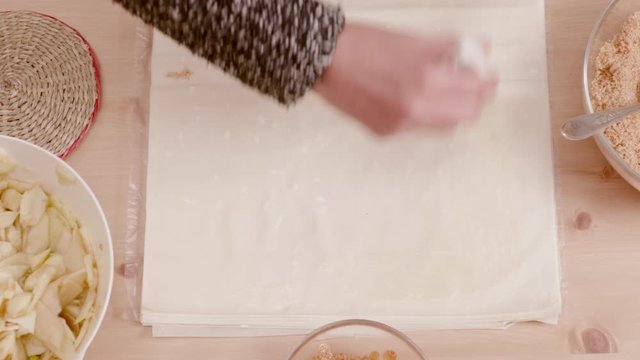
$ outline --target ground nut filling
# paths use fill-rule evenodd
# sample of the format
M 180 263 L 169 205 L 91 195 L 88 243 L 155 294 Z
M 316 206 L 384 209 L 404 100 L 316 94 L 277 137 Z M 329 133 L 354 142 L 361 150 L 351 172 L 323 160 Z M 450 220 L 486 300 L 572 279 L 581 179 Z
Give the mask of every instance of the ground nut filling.
M 592 102 L 595 111 L 600 111 L 632 105 L 640 102 L 640 11 L 630 16 L 614 39 L 604 44 L 600 50 L 595 62 L 596 73 L 591 85 Z M 615 149 L 620 155 L 636 172 L 640 173 L 640 113 L 628 117 L 624 120 L 606 129 L 605 134 Z

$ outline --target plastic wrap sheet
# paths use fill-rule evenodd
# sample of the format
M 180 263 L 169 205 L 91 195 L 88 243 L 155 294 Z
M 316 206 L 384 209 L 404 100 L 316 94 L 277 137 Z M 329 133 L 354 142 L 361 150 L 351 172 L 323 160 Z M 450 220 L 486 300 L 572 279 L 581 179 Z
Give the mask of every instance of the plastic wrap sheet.
M 115 302 L 123 308 L 116 309 L 121 316 L 128 320 L 139 320 L 143 263 L 145 216 L 145 193 L 146 183 L 149 98 L 151 62 L 151 53 L 153 34 L 152 28 L 139 22 L 135 34 L 135 73 L 137 77 L 134 81 L 137 100 L 133 107 L 133 114 L 129 130 L 133 141 L 129 142 L 129 175 L 127 191 L 127 209 L 125 214 L 126 218 L 126 235 L 124 243 L 121 262 L 116 270 L 124 278 L 126 301 Z

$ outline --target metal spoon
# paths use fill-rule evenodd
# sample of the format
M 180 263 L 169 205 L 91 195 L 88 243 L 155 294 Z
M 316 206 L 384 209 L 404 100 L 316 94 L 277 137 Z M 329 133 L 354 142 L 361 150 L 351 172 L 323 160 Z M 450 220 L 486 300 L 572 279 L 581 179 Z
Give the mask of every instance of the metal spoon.
M 636 104 L 631 106 L 583 115 L 569 119 L 561 126 L 561 132 L 564 137 L 569 140 L 583 140 L 593 136 L 601 132 L 608 127 L 622 120 L 629 115 L 640 111 L 640 104 Z

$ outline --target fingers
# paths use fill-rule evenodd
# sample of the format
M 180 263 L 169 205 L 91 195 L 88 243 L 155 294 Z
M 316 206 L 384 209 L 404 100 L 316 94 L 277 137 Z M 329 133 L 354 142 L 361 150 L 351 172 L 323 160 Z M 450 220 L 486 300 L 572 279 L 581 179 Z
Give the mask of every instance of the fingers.
M 481 92 L 482 97 L 485 101 L 494 96 L 498 86 L 499 80 L 497 74 L 492 74 L 482 79 Z
M 477 120 L 480 116 L 486 102 L 495 92 L 498 81 L 496 76 L 480 76 L 472 70 L 447 66 L 433 67 L 427 74 L 425 80 L 426 88 L 422 95 L 422 99 L 416 103 L 411 122 L 419 124 L 442 127 L 453 127 L 459 123 Z
M 452 63 L 456 56 L 458 49 L 459 40 L 454 36 L 447 36 L 443 37 L 440 37 L 424 40 L 424 59 L 419 59 L 431 63 Z

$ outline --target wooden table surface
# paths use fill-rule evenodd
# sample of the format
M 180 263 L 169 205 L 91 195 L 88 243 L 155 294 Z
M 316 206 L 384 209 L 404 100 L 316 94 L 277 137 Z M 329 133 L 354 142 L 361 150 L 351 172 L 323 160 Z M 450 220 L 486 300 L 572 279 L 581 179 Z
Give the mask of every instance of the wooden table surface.
M 442 331 L 410 334 L 432 359 L 509 359 L 522 358 L 555 359 L 572 357 L 587 353 L 616 353 L 595 356 L 596 359 L 623 358 L 640 358 L 640 195 L 614 173 L 591 141 L 573 143 L 560 139 L 557 130 L 562 119 L 582 112 L 581 87 L 581 62 L 588 34 L 608 0 L 547 0 L 547 26 L 551 104 L 554 123 L 558 206 L 562 256 L 564 309 L 559 325 L 521 324 L 504 331 Z M 125 261 L 126 217 L 130 174 L 136 173 L 135 160 L 144 145 L 143 124 L 138 120 L 145 110 L 147 98 L 143 72 L 137 64 L 146 57 L 145 48 L 150 31 L 108 0 L 11 0 L 3 0 L 0 9 L 30 9 L 54 15 L 79 29 L 93 45 L 101 62 L 104 90 L 103 107 L 91 132 L 80 148 L 69 159 L 95 190 L 106 211 L 114 236 L 117 266 Z M 122 273 L 116 277 L 109 311 L 102 328 L 88 354 L 87 359 L 210 359 L 267 360 L 284 359 L 301 337 L 233 339 L 152 339 L 150 330 L 133 321 L 122 319 L 129 307 Z

